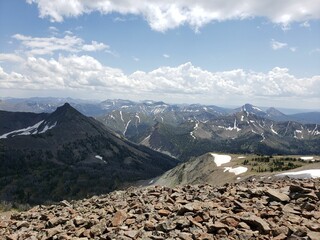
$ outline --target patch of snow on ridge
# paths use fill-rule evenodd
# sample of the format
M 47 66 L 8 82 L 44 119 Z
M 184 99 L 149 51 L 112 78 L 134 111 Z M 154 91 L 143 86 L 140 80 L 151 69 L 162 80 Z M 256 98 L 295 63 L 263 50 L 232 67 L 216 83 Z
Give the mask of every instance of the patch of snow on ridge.
M 123 115 L 122 116 L 122 111 L 120 111 L 120 115 L 122 122 L 124 122 Z
M 194 138 L 192 139 L 196 139 L 196 137 L 194 135 L 194 131 L 198 128 L 199 124 L 199 121 L 197 121 L 194 127 L 193 131 L 190 132 L 190 135 Z
M 314 178 L 320 178 L 320 169 L 313 169 L 309 170 L 305 170 L 294 172 L 288 172 L 275 175 L 278 177 L 283 177 L 287 176 L 291 178 L 301 179 Z
M 275 134 L 278 135 L 278 134 L 273 128 L 273 122 L 270 127 L 271 131 Z
M 305 160 L 312 160 L 315 158 L 312 156 L 306 156 L 304 157 L 300 157 L 300 159 Z
M 214 157 L 214 161 L 215 163 L 218 167 L 231 161 L 231 156 L 227 155 L 221 155 L 213 153 L 209 153 L 212 154 L 210 155 Z
M 259 111 L 263 111 L 259 108 L 254 106 L 251 107 L 254 109 Z
M 127 129 L 131 121 L 132 120 L 129 120 L 126 125 L 124 130 L 123 135 L 125 136 Z
M 41 132 L 39 132 L 39 134 L 44 133 L 49 130 L 55 127 L 57 123 L 56 121 L 54 124 L 50 126 L 48 125 L 45 126 Z
M 107 163 L 104 159 L 103 161 L 103 157 L 99 155 L 97 155 L 94 157 L 100 160 L 104 163 L 107 164 Z
M 38 133 L 37 128 L 45 121 L 43 120 L 39 122 L 32 126 L 30 126 L 26 128 L 15 130 L 8 133 L 6 133 L 0 136 L 0 140 L 1 139 L 7 138 L 7 136 L 12 135 L 11 137 L 13 137 L 19 135 L 27 135 L 36 134 Z
M 141 121 L 139 116 L 137 112 L 135 116 L 137 118 L 139 123 L 141 122 L 139 121 Z
M 239 156 L 238 159 L 242 159 L 247 157 L 241 156 Z
M 235 168 L 229 167 L 224 167 L 224 172 L 229 171 L 227 172 L 235 173 L 233 174 L 237 175 L 247 172 L 248 168 L 246 167 L 240 166 Z

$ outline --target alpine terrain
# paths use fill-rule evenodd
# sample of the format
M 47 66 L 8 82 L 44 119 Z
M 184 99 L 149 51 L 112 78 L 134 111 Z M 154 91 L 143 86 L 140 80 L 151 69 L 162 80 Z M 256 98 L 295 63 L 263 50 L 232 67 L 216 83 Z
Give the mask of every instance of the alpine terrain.
M 93 118 L 87 117 L 83 115 L 66 103 L 51 114 L 47 114 L 0 112 L 0 157 L 1 161 L 0 168 L 0 199 L 6 201 L 32 203 L 43 203 L 47 201 L 57 201 L 65 199 L 85 197 L 89 195 L 110 192 L 128 182 L 154 177 L 175 166 L 179 161 L 141 145 L 137 145 L 119 137 Z

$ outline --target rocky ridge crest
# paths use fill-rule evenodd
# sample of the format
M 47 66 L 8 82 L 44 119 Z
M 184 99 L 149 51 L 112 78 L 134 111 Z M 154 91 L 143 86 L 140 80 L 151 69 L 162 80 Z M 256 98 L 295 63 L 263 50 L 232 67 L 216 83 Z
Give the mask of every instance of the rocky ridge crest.
M 63 201 L 56 205 L 46 206 L 37 206 L 26 212 L 14 213 L 9 220 L 0 220 L 0 239 L 62 239 L 125 239 L 182 239 L 186 240 L 199 239 L 303 239 L 320 240 L 320 179 L 299 180 L 279 179 L 262 181 L 248 181 L 216 187 L 208 185 L 189 185 L 172 188 L 156 186 L 145 188 L 134 188 L 123 191 L 116 191 L 109 194 L 71 202 Z

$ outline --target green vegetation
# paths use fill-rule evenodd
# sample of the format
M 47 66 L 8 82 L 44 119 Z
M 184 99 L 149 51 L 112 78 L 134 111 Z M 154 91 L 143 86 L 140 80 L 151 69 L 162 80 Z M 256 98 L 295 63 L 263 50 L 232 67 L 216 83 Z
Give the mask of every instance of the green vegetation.
M 307 162 L 303 161 L 303 160 L 292 157 L 283 157 L 263 156 L 253 158 L 249 159 L 246 159 L 241 163 L 246 166 L 251 166 L 251 171 L 258 172 L 266 172 L 285 171 L 297 168 L 302 166 L 309 162 Z

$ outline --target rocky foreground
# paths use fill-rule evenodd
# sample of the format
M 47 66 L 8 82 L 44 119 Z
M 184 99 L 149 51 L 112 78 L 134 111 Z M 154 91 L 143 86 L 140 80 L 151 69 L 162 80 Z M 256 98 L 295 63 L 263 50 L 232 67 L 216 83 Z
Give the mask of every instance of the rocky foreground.
M 320 180 L 296 180 L 282 179 L 262 182 L 250 181 L 219 187 L 213 187 L 208 185 L 190 186 L 171 188 L 157 186 L 141 189 L 130 189 L 126 191 L 116 191 L 107 195 L 97 196 L 79 201 L 62 201 L 58 205 L 46 206 L 37 206 L 26 212 L 12 214 L 10 219 L 0 221 L 0 239 L 140 239 L 263 239 L 303 239 L 320 240 Z

